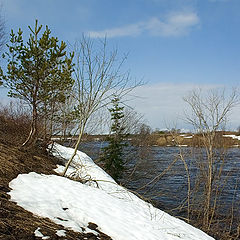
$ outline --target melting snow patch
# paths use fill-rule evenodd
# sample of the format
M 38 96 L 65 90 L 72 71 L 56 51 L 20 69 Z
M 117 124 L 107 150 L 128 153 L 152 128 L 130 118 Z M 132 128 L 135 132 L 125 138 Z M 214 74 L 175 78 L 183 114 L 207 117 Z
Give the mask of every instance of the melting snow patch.
M 194 137 L 192 136 L 186 136 L 183 138 L 188 139 L 190 139 Z
M 57 230 L 56 233 L 57 236 L 61 237 L 65 237 L 66 235 L 66 231 L 64 230 Z
M 67 173 L 70 174 L 75 172 L 84 177 L 89 176 L 92 181 L 97 182 L 97 184 L 90 184 L 89 181 L 85 184 L 59 176 L 33 173 L 17 175 L 19 176 L 10 182 L 10 186 L 13 190 L 8 194 L 12 195 L 10 199 L 27 210 L 42 217 L 48 217 L 53 221 L 75 231 L 82 232 L 84 228 L 88 232 L 98 233 L 88 228 L 90 222 L 95 223 L 100 231 L 108 235 L 115 240 L 134 240 L 138 239 L 151 240 L 177 240 L 181 239 L 188 240 L 214 240 L 210 236 L 179 219 L 175 218 L 145 202 L 124 188 L 120 186 L 106 173 L 100 168 L 85 154 L 78 151 L 74 159 L 73 164 Z M 55 143 L 54 148 L 54 154 L 68 160 L 74 149 L 64 147 Z M 61 172 L 63 168 L 59 167 L 57 171 Z
M 51 238 L 49 236 L 45 236 L 40 232 L 40 228 L 38 227 L 35 231 L 34 233 L 36 237 L 41 237 L 43 240 Z
M 223 135 L 223 137 L 232 137 L 230 138 L 240 140 L 240 136 L 232 135 Z

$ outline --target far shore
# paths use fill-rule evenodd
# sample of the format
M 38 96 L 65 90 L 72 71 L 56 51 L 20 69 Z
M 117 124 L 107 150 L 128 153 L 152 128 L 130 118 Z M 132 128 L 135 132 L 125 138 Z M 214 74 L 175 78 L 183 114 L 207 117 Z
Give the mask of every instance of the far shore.
M 133 145 L 144 146 L 152 146 L 175 147 L 200 147 L 204 146 L 203 138 L 202 138 L 201 134 L 187 133 L 171 133 L 167 132 L 165 133 L 152 133 L 148 135 L 143 136 L 139 134 L 135 135 L 133 134 L 128 136 L 126 140 L 131 142 Z M 222 131 L 216 132 L 215 140 L 215 147 L 232 147 L 236 148 L 240 147 L 240 135 L 238 132 Z M 82 140 L 84 142 L 102 141 L 106 141 L 108 135 L 104 134 L 100 135 L 93 135 L 85 134 Z M 63 137 L 63 136 L 58 135 L 52 137 L 51 140 L 56 141 L 70 141 L 75 142 L 78 138 L 78 136 L 67 136 Z

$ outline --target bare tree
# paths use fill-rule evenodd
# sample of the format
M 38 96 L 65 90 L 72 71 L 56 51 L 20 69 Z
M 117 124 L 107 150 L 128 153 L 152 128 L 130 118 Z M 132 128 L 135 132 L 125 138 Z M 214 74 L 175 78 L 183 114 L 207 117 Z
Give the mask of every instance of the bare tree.
M 143 125 L 144 124 L 144 120 L 143 115 L 137 112 L 133 109 L 129 107 L 124 109 L 124 116 L 122 120 L 122 124 L 125 130 L 125 133 L 130 134 L 134 134 L 139 133 L 140 129 Z
M 69 90 L 65 92 L 66 96 L 65 100 L 64 102 L 60 102 L 56 104 L 56 110 L 55 115 L 51 119 L 52 133 L 55 134 L 60 134 L 62 138 L 61 140 L 65 141 L 67 138 L 67 136 L 72 135 L 77 124 L 76 119 L 76 117 L 73 112 L 74 110 L 74 106 L 77 104 L 76 99 L 72 94 L 72 90 L 69 89 Z
M 204 190 L 205 194 L 203 206 L 203 228 L 208 231 L 209 231 L 216 209 L 216 205 L 219 189 L 218 187 L 214 186 L 214 181 L 219 180 L 224 162 L 224 158 L 219 158 L 219 150 L 216 149 L 216 145 L 217 131 L 224 130 L 230 113 L 234 107 L 238 104 L 238 98 L 237 93 L 234 89 L 230 94 L 226 94 L 225 90 L 213 90 L 204 94 L 201 90 L 193 90 L 184 100 L 190 107 L 190 114 L 185 115 L 187 120 L 194 128 L 201 138 L 201 145 L 204 147 L 206 156 L 205 159 L 202 155 L 200 171 L 205 183 Z M 216 164 L 222 161 L 217 167 L 216 169 Z
M 129 72 L 122 72 L 122 65 L 126 59 L 126 57 L 119 61 L 117 49 L 109 52 L 107 48 L 107 43 L 106 39 L 98 42 L 94 42 L 90 39 L 83 36 L 81 40 L 75 44 L 75 77 L 76 83 L 75 88 L 78 105 L 75 107 L 75 111 L 78 121 L 78 139 L 72 156 L 67 163 L 63 175 L 65 175 L 68 168 L 75 156 L 83 135 L 85 129 L 91 116 L 100 109 L 106 106 L 110 103 L 112 96 L 118 96 L 119 98 L 128 93 L 134 88 L 141 84 L 134 82 L 132 84 L 129 76 Z
M 3 48 L 6 43 L 6 37 L 5 26 L 5 22 L 3 17 L 2 16 L 1 9 L 2 11 L 2 7 L 0 4 L 0 15 L 1 13 L 0 18 L 0 52 L 2 52 Z M 3 83 L 0 79 L 0 87 Z

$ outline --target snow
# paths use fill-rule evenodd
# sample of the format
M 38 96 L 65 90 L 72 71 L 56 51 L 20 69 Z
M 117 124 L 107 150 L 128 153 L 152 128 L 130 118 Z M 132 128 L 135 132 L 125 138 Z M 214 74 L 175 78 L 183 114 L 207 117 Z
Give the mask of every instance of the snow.
M 240 140 L 240 136 L 232 135 L 223 135 L 223 137 L 232 137 L 230 138 Z
M 193 138 L 192 134 L 191 136 L 184 134 L 180 134 L 182 135 L 178 135 L 181 137 L 186 138 Z
M 51 238 L 49 236 L 45 236 L 40 232 L 40 228 L 39 227 L 35 230 L 34 235 L 37 237 L 41 237 L 43 240 Z
M 190 139 L 194 137 L 191 135 L 190 136 L 188 135 L 183 134 L 181 135 L 180 136 L 186 139 Z
M 12 201 L 17 202 L 17 204 L 39 216 L 49 218 L 53 221 L 75 231 L 83 232 L 81 231 L 98 233 L 88 228 L 88 223 L 92 222 L 98 225 L 98 229 L 111 237 L 115 240 L 136 240 L 140 239 L 151 240 L 174 240 L 178 239 L 191 240 L 207 240 L 214 239 L 200 230 L 195 228 L 181 220 L 171 216 L 147 203 L 126 189 L 120 186 L 106 173 L 99 167 L 84 153 L 78 151 L 70 168 L 66 174 L 73 176 L 79 175 L 85 180 L 84 183 L 60 176 L 39 174 L 32 172 L 28 174 L 22 174 L 10 182 L 11 192 L 9 193 Z M 66 160 L 72 155 L 73 149 L 54 144 L 53 154 Z M 63 167 L 59 165 L 56 171 L 63 172 Z
M 183 138 L 188 139 L 190 139 L 194 137 L 192 136 L 186 136 Z
M 66 231 L 64 230 L 57 230 L 56 233 L 57 236 L 61 237 L 65 237 L 66 235 Z

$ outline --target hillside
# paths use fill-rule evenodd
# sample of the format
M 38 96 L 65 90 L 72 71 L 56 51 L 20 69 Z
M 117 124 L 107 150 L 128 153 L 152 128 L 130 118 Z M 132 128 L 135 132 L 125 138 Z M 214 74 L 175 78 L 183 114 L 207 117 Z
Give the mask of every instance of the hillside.
M 67 239 L 71 240 L 82 239 L 92 239 L 90 240 L 99 239 L 106 240 L 111 239 L 104 234 L 100 233 L 100 239 L 91 233 L 85 234 L 76 232 L 66 229 L 66 236 L 64 237 L 56 231 L 63 229 L 63 227 L 54 223 L 48 219 L 38 217 L 20 207 L 15 203 L 10 201 L 9 191 L 11 190 L 9 187 L 9 183 L 20 174 L 32 172 L 57 175 L 53 170 L 58 162 L 59 163 L 57 159 L 47 155 L 46 151 L 39 149 L 35 149 L 24 151 L 18 149 L 17 142 L 21 140 L 14 133 L 13 128 L 9 128 L 9 125 L 4 125 L 1 121 L 0 128 L 0 240 L 22 240 L 43 239 L 36 236 L 38 232 L 40 232 L 50 237 L 50 239 Z M 90 228 L 96 228 L 96 225 L 90 223 Z M 40 231 L 36 230 L 40 229 Z

